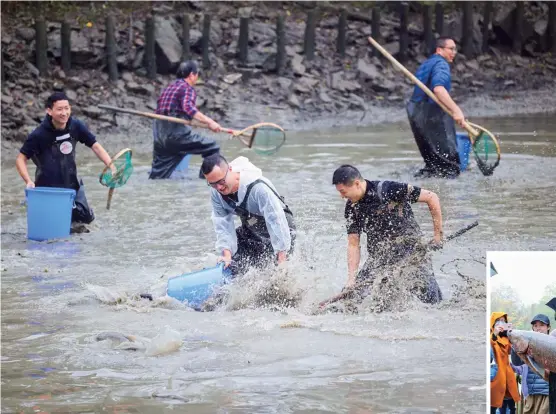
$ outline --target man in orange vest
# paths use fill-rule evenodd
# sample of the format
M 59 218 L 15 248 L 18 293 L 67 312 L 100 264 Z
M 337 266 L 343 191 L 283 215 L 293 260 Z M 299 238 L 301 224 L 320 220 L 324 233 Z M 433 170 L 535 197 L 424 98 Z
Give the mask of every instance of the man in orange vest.
M 491 399 L 490 403 L 491 409 L 491 414 L 495 414 L 497 409 L 500 408 L 500 412 L 505 414 L 508 407 L 511 414 L 515 414 L 515 403 L 520 400 L 515 374 L 509 363 L 509 357 L 511 350 L 511 345 L 507 336 L 508 322 L 507 314 L 502 312 L 492 312 L 490 320 L 490 328 L 491 336 L 490 340 L 495 359 L 498 366 L 498 372 L 491 383 L 490 394 Z

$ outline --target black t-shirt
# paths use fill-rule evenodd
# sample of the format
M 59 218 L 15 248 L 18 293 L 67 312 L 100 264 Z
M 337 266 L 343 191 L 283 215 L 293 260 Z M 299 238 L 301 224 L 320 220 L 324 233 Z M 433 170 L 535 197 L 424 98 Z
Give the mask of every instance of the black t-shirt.
M 366 180 L 367 186 L 366 192 L 362 199 L 355 204 L 348 200 L 345 209 L 346 226 L 348 234 L 367 233 L 367 249 L 371 252 L 375 243 L 390 240 L 402 235 L 415 234 L 419 231 L 418 225 L 415 221 L 410 204 L 417 202 L 421 192 L 421 188 L 404 183 L 389 181 L 372 181 Z
M 55 129 L 51 117 L 47 115 L 39 127 L 31 132 L 19 151 L 32 160 L 37 167 L 35 175 L 35 186 L 40 187 L 57 187 L 79 189 L 75 159 L 75 148 L 78 141 L 91 148 L 97 140 L 82 121 L 70 117 L 64 129 Z

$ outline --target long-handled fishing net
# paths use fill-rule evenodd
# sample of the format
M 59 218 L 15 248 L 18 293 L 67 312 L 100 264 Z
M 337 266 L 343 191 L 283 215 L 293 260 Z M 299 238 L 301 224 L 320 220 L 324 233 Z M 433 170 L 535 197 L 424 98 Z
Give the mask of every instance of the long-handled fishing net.
M 482 173 L 486 176 L 492 175 L 495 168 L 499 165 L 500 159 L 500 147 L 497 139 L 491 132 L 478 125 L 470 123 L 464 120 L 462 126 L 467 131 L 472 142 L 474 156 L 478 166 Z M 371 37 L 369 35 L 368 39 L 371 44 L 378 50 L 396 67 L 401 71 L 418 86 L 447 113 L 451 116 L 454 116 L 451 112 L 434 94 L 431 90 L 410 72 L 387 51 Z
M 479 125 L 468 122 L 467 123 L 478 131 L 478 135 L 476 137 L 469 133 L 472 143 L 473 154 L 478 167 L 485 176 L 493 175 L 492 174 L 495 168 L 499 165 L 500 159 L 500 147 L 498 142 L 492 133 Z
M 285 142 L 286 138 L 285 132 L 279 125 L 271 123 L 259 123 L 248 127 L 240 131 L 225 130 L 234 136 L 239 138 L 244 144 L 255 152 L 262 155 L 273 155 L 282 147 Z
M 222 128 L 222 132 L 230 134 L 235 138 L 238 138 L 242 143 L 255 152 L 261 155 L 273 155 L 282 147 L 286 139 L 286 135 L 284 129 L 278 125 L 273 123 L 262 122 L 247 127 L 241 130 L 236 130 L 228 128 Z M 209 128 L 206 124 L 194 122 L 179 118 L 153 113 L 121 108 L 105 105 L 98 105 L 99 108 L 118 112 L 131 114 L 178 123 L 194 127 Z
M 127 148 L 122 150 L 112 159 L 110 164 L 104 168 L 99 177 L 99 182 L 104 186 L 109 188 L 107 203 L 107 210 L 110 209 L 111 200 L 113 195 L 114 189 L 123 186 L 128 180 L 132 174 L 133 170 L 132 157 L 132 153 L 131 149 Z

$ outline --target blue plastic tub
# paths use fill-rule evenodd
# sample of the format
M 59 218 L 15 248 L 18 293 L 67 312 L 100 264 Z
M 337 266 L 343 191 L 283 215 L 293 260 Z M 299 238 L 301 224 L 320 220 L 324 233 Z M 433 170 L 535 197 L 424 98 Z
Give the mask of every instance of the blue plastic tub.
M 465 171 L 468 165 L 471 148 L 471 141 L 466 133 L 456 132 L 457 145 L 460 161 L 460 171 Z
M 39 187 L 25 190 L 27 209 L 27 237 L 31 240 L 41 241 L 69 237 L 70 233 L 72 212 L 76 191 L 72 189 L 49 187 Z
M 167 291 L 167 295 L 181 301 L 187 300 L 190 307 L 198 307 L 212 295 L 215 287 L 223 285 L 231 273 L 228 269 L 224 270 L 222 263 L 217 266 L 173 277 L 168 280 Z

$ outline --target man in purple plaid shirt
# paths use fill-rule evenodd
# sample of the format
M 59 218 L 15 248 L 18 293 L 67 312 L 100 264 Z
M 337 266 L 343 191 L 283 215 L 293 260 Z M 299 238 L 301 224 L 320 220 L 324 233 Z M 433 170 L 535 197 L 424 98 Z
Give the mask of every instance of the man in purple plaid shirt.
M 219 145 L 212 139 L 193 132 L 189 126 L 163 120 L 153 120 L 153 136 L 154 140 L 152 168 L 149 178 L 154 179 L 170 178 L 175 169 L 187 154 L 197 154 L 205 157 L 219 152 Z M 166 87 L 158 99 L 156 113 L 158 114 L 190 120 L 194 119 L 208 125 L 209 129 L 218 133 L 222 128 L 218 123 L 201 113 L 196 107 L 196 92 L 193 87 L 196 83 L 199 77 L 198 65 L 193 61 L 186 61 L 181 63 L 177 71 L 177 80 Z M 203 174 L 199 173 L 199 178 L 204 178 Z

